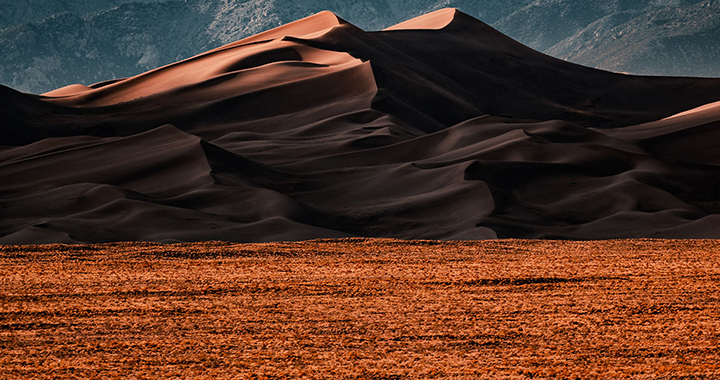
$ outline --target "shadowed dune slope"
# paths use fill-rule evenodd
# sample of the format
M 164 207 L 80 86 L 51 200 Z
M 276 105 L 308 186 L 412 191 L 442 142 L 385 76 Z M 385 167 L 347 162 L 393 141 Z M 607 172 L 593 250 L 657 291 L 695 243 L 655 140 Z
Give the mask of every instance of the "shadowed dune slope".
M 481 22 L 453 9 L 445 9 L 378 32 L 364 32 L 327 11 L 138 76 L 90 85 L 73 85 L 38 96 L 0 88 L 0 243 L 95 242 L 134 240 L 169 241 L 223 240 L 232 241 L 269 241 L 351 236 L 440 239 L 480 239 L 502 237 L 586 239 L 638 237 L 720 238 L 720 105 L 720 79 L 642 77 L 605 72 L 560 61 L 524 47 Z

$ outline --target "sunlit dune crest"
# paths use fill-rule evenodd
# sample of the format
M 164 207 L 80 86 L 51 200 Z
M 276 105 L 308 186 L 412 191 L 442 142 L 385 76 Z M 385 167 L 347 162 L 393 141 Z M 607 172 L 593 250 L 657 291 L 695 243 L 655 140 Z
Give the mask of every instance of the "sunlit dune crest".
M 554 59 L 524 46 L 459 10 L 444 9 L 397 25 L 385 31 L 366 32 L 327 11 L 139 75 L 88 85 L 72 85 L 41 95 L 24 94 L 0 85 L 0 127 L 0 243 L 17 243 L 226 240 L 248 242 L 360 236 L 468 240 L 515 237 L 526 238 L 593 239 L 644 237 L 681 238 L 720 238 L 720 138 L 719 119 L 720 79 L 634 76 L 601 71 Z
M 457 12 L 457 9 L 451 8 L 443 9 L 406 21 L 387 28 L 384 30 L 400 30 L 419 29 L 438 30 L 444 28 L 452 22 Z
M 92 88 L 79 84 L 73 84 L 42 94 L 43 96 L 54 97 L 59 97 L 75 95 L 87 91 L 91 91 Z
M 275 39 L 281 39 L 285 37 L 298 37 L 298 38 L 317 35 L 334 27 L 347 23 L 332 12 L 324 11 L 314 15 L 278 27 L 221 47 L 220 49 L 257 42 Z
M 708 116 L 712 118 L 717 116 L 720 112 L 720 101 L 710 103 L 699 107 L 670 116 L 662 120 L 666 120 L 687 116 L 696 115 Z

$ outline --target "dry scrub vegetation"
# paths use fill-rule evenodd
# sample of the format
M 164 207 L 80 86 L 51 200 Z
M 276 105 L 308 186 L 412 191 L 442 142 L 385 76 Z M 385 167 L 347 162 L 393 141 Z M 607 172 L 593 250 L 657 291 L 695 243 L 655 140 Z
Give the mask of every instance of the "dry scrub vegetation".
M 297 243 L 243 244 L 209 243 L 170 245 L 139 243 L 80 246 L 0 246 L 0 378 L 132 377 L 137 378 L 465 378 L 510 379 L 539 378 L 632 378 L 687 379 L 720 378 L 720 241 L 647 240 L 574 242 L 506 240 L 475 242 L 447 242 L 348 239 Z

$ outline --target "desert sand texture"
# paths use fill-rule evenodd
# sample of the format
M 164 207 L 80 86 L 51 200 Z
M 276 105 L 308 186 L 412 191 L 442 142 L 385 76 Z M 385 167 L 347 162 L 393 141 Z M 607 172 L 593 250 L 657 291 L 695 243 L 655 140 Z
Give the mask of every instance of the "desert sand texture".
M 402 241 L 353 238 L 289 243 L 247 244 L 211 243 L 179 244 L 124 243 L 97 245 L 2 246 L 0 252 L 0 378 L 100 378 L 393 379 L 434 378 L 481 379 L 720 379 L 720 243 L 716 240 L 619 240 L 580 242 L 528 240 L 488 240 L 479 242 Z
M 362 236 L 413 239 L 547 238 L 552 239 L 663 238 L 720 238 L 720 106 L 720 79 L 634 76 L 595 70 L 554 59 L 523 46 L 464 13 L 449 8 L 376 32 L 365 32 L 327 11 L 137 76 L 89 85 L 73 85 L 41 95 L 24 94 L 0 85 L 0 244 L 93 243 L 120 241 L 184 242 L 213 240 L 255 242 Z

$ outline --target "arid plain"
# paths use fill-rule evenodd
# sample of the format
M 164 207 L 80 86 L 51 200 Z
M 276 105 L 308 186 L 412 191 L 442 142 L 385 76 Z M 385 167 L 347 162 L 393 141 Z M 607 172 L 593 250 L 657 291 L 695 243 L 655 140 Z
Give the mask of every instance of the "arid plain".
M 205 243 L 167 245 L 144 243 L 85 245 L 1 246 L 0 252 L 0 377 L 5 378 L 375 378 L 486 378 L 491 379 L 560 378 L 712 379 L 720 377 L 720 242 L 716 240 L 618 240 L 579 242 L 515 240 L 468 242 L 409 241 L 380 239 L 345 239 L 302 242 L 255 244 Z

